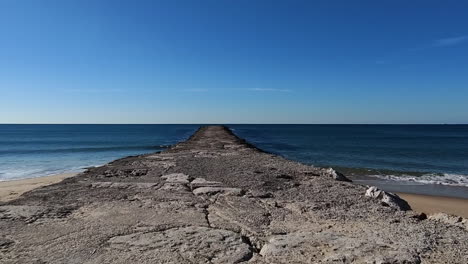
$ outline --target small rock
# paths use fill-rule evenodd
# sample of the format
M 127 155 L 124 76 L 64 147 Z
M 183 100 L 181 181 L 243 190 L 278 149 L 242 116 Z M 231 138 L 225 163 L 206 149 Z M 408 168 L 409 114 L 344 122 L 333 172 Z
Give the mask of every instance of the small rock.
M 427 219 L 427 215 L 424 213 L 415 213 L 415 214 L 411 216 L 411 217 L 416 219 L 420 221 L 425 220 Z
M 447 213 L 435 213 L 437 214 L 430 215 L 428 218 L 428 219 L 437 221 L 445 223 L 451 225 L 458 226 L 467 230 L 468 230 L 468 219 L 463 218 L 458 216 L 446 214 Z
M 381 190 L 374 186 L 371 186 L 371 187 L 367 189 L 365 196 L 370 197 L 376 199 L 380 199 L 380 201 L 384 204 L 402 211 L 411 210 L 410 206 L 405 200 L 401 199 L 398 195 L 388 192 Z
M 338 181 L 340 181 L 353 182 L 345 176 L 339 172 L 338 172 L 332 168 L 327 168 L 329 169 L 324 169 L 321 174 L 321 175 L 326 177 L 330 177 Z

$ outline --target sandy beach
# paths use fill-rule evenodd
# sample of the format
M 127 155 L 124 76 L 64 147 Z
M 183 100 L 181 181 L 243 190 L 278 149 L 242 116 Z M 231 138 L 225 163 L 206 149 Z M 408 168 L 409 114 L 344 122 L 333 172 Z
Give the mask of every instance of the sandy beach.
M 423 212 L 429 215 L 432 214 L 441 212 L 449 214 L 461 216 L 468 219 L 468 199 L 449 197 L 437 196 L 433 196 L 416 194 L 402 193 L 398 193 L 398 195 L 409 203 L 413 210 L 419 212 Z
M 16 180 L 6 181 L 0 181 L 0 202 L 4 202 L 12 200 L 18 197 L 22 194 L 33 189 L 52 184 L 59 182 L 66 178 L 71 177 L 76 175 L 78 173 L 65 173 L 61 174 L 39 177 L 35 178 Z

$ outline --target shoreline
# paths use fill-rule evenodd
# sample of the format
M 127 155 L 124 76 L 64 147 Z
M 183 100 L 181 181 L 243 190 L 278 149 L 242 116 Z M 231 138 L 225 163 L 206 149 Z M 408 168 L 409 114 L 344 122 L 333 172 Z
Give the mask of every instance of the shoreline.
M 7 202 L 16 199 L 24 193 L 35 189 L 41 187 L 49 185 L 60 182 L 65 179 L 76 175 L 79 173 L 73 173 L 64 173 L 25 179 L 18 179 L 2 181 L 0 183 L 0 202 Z
M 389 192 L 398 193 L 404 193 L 427 196 L 440 197 L 448 197 L 462 199 L 468 199 L 468 187 L 464 186 L 456 186 L 437 184 L 429 184 L 415 183 L 400 181 L 390 180 L 386 180 L 374 177 L 366 176 L 358 176 L 354 175 L 350 177 L 354 183 L 363 185 L 364 186 L 375 186 Z
M 433 196 L 420 194 L 406 193 L 402 193 L 398 192 L 396 194 L 409 203 L 413 211 L 423 213 L 430 215 L 438 213 L 445 213 L 460 216 L 468 219 L 468 199 L 442 196 Z
M 468 199 L 464 198 L 433 195 L 419 194 L 404 192 L 394 192 L 409 203 L 413 211 L 423 213 L 429 215 L 437 213 L 445 213 L 468 218 Z M 75 176 L 79 173 L 61 173 L 63 174 L 58 174 L 25 179 L 2 181 L 0 183 L 0 202 L 7 202 L 16 199 L 24 193 L 38 188 L 60 182 L 64 179 Z
M 53 263 L 62 263 L 72 258 L 78 262 L 101 263 L 127 263 L 136 260 L 142 263 L 236 263 L 240 262 L 259 263 L 378 262 L 401 263 L 458 263 L 468 251 L 468 232 L 467 220 L 444 215 L 425 218 L 409 210 L 407 203 L 391 196 L 366 195 L 371 189 L 351 182 L 342 174 L 330 168 L 318 168 L 262 152 L 222 126 L 206 126 L 199 129 L 190 139 L 162 152 L 119 159 L 103 166 L 91 168 L 76 176 L 60 182 L 24 193 L 20 198 L 0 205 L 0 243 L 2 247 L 0 258 L 13 263 L 28 263 L 31 259 Z

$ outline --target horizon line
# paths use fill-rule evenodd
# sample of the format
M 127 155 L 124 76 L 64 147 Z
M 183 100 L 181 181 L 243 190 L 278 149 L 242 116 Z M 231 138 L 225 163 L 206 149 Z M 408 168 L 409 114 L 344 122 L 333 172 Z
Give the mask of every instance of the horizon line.
M 0 125 L 468 125 L 468 123 L 0 123 Z

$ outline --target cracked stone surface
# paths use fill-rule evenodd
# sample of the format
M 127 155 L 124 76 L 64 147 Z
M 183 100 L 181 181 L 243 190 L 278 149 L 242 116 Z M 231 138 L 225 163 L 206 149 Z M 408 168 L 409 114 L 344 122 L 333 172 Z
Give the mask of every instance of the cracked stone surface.
M 250 259 L 253 253 L 249 245 L 242 241 L 241 236 L 234 232 L 226 230 L 203 227 L 189 226 L 191 227 L 178 228 L 170 229 L 158 232 L 140 233 L 114 237 L 109 240 L 110 248 L 105 256 L 101 256 L 100 261 L 108 261 L 121 260 L 127 256 L 127 251 L 135 251 L 135 253 L 146 256 L 156 262 L 166 262 L 171 261 L 176 262 L 180 260 L 189 259 L 194 262 L 199 263 L 238 263 Z
M 200 187 L 221 187 L 222 185 L 222 183 L 221 182 L 213 181 L 208 181 L 205 179 L 201 178 L 197 178 L 190 182 L 190 185 L 193 190 L 194 189 Z
M 167 182 L 174 183 L 188 184 L 190 182 L 189 180 L 189 176 L 182 173 L 174 173 L 170 174 L 161 176 L 161 178 L 166 180 Z
M 239 188 L 219 187 L 199 187 L 192 191 L 196 195 L 211 195 L 218 194 L 229 195 L 233 195 L 238 196 L 243 194 L 243 190 Z
M 426 218 L 416 217 L 414 212 L 391 205 L 394 200 L 384 199 L 385 193 L 373 192 L 375 198 L 365 196 L 367 187 L 349 183 L 347 177 L 332 169 L 309 166 L 264 152 L 234 135 L 230 130 L 220 126 L 210 126 L 201 128 L 187 140 L 168 148 L 162 152 L 119 159 L 103 166 L 89 169 L 75 177 L 25 193 L 18 199 L 0 204 L 0 263 L 411 263 L 465 263 L 468 258 L 468 239 L 467 220 L 447 215 L 437 215 Z

